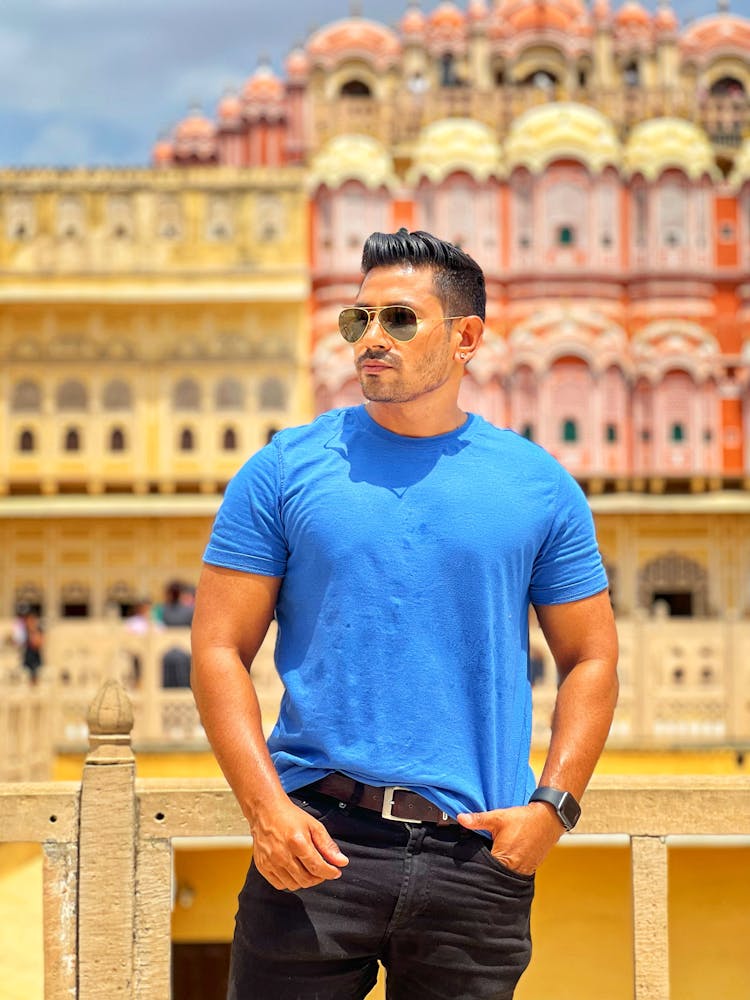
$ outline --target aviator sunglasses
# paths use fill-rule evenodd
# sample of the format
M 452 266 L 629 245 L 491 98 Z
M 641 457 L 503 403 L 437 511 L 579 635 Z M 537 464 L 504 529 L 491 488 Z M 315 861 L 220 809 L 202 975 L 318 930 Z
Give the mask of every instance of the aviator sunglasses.
M 401 305 L 387 305 L 379 308 L 349 307 L 341 311 L 338 320 L 339 332 L 348 343 L 355 343 L 363 337 L 376 315 L 381 329 L 391 338 L 402 343 L 411 341 L 417 335 L 419 324 L 424 321 L 419 318 L 412 307 Z M 440 323 L 462 318 L 462 316 L 448 316 L 439 321 L 433 327 Z

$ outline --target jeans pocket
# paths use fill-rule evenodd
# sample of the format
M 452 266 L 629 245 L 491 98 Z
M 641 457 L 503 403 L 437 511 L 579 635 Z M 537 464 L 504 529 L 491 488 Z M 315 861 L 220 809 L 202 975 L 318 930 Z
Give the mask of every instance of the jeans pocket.
M 322 796 L 301 790 L 289 793 L 289 798 L 300 808 L 320 822 L 324 822 L 329 816 L 340 813 L 340 809 L 338 801 L 326 796 Z
M 499 873 L 522 884 L 527 885 L 534 882 L 535 874 L 530 874 L 520 873 L 509 867 L 502 862 L 492 853 L 491 849 L 483 844 L 480 848 L 479 855 L 489 866 Z

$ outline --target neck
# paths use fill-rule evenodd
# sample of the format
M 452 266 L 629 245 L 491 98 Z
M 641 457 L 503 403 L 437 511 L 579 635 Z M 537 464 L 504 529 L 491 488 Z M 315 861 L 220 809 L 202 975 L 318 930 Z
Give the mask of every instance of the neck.
M 366 404 L 367 412 L 374 421 L 386 429 L 401 436 L 418 438 L 436 436 L 454 431 L 465 423 L 468 415 L 455 404 L 449 408 L 442 408 L 433 412 L 421 402 L 392 403 L 371 401 Z

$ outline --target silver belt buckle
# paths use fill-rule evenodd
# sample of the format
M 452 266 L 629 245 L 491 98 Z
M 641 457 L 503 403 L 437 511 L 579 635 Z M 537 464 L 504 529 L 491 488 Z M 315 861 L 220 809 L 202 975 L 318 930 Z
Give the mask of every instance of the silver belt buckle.
M 386 786 L 384 789 L 384 795 L 381 816 L 385 819 L 410 824 L 418 824 L 422 821 L 415 819 L 407 819 L 394 816 L 392 812 L 394 801 L 395 793 L 400 790 L 408 792 L 412 790 L 401 786 Z

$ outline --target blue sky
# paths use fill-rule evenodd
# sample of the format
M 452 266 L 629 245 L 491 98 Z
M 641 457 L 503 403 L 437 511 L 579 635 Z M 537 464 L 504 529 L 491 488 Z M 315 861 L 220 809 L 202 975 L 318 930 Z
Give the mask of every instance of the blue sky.
M 151 148 L 159 134 L 168 130 L 197 102 L 211 115 L 225 88 L 240 85 L 265 53 L 279 70 L 287 53 L 316 27 L 349 15 L 350 0 L 76 0 L 1 0 L 0 5 L 0 166 L 147 165 Z M 363 14 L 393 24 L 404 12 L 407 0 L 362 0 Z M 673 5 L 682 22 L 716 12 L 716 0 L 675 0 Z M 733 0 L 732 12 L 750 17 L 750 0 Z M 436 8 L 437 0 L 424 0 L 423 10 Z M 654 11 L 657 0 L 646 0 L 645 5 Z

